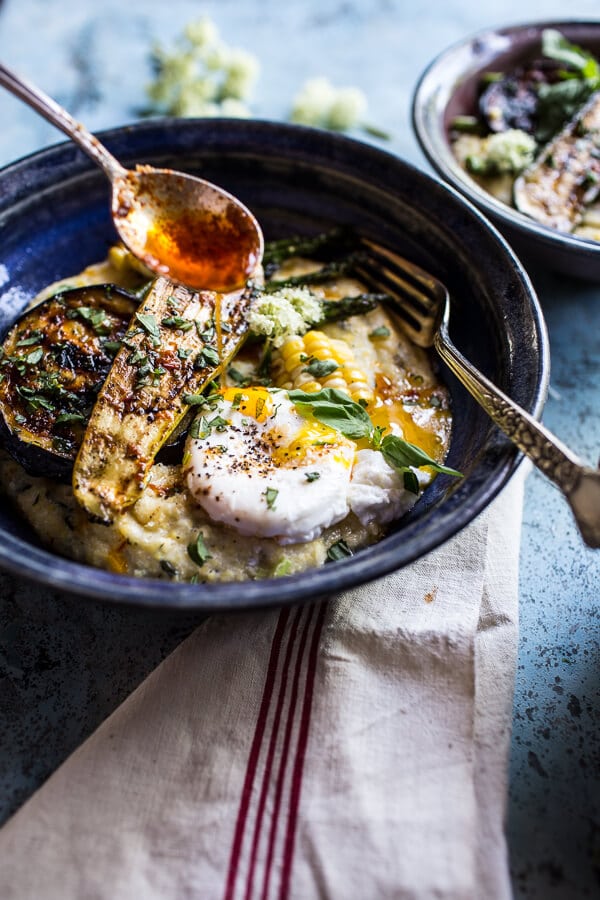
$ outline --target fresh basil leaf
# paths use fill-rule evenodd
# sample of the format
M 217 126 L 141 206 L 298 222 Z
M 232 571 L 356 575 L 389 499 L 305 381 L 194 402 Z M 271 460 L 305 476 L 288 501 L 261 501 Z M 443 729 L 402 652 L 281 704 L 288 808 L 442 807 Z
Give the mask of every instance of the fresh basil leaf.
M 330 427 L 351 439 L 358 439 L 370 436 L 373 428 L 369 415 L 361 405 L 353 401 L 349 396 L 334 388 L 325 388 L 317 392 L 311 393 L 298 390 L 293 390 L 288 392 L 291 401 L 297 408 L 301 415 L 311 415 L 318 421 Z
M 386 435 L 381 442 L 380 449 L 387 462 L 394 468 L 401 470 L 412 466 L 418 468 L 425 466 L 429 466 L 437 472 L 453 475 L 462 478 L 462 473 L 438 463 L 429 456 L 425 451 L 395 435 Z
M 573 68 L 580 72 L 586 78 L 597 78 L 600 74 L 600 66 L 594 56 L 588 51 L 570 42 L 556 29 L 545 29 L 542 34 L 542 49 L 543 55 Z

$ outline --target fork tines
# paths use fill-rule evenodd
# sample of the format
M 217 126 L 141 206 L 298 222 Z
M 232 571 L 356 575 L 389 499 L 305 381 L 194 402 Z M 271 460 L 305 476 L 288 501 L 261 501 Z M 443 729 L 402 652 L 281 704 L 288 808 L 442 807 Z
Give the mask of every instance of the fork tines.
M 358 274 L 379 290 L 388 294 L 399 317 L 401 325 L 411 340 L 423 347 L 431 346 L 434 334 L 439 322 L 445 299 L 443 286 L 426 272 L 408 260 L 364 237 L 361 242 L 367 250 L 356 264 L 355 269 Z

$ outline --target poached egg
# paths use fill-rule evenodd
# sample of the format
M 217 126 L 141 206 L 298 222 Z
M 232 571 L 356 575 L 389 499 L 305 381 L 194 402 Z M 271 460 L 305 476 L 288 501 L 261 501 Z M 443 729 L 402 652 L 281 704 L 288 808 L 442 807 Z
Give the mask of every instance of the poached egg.
M 260 387 L 224 388 L 196 420 L 188 438 L 186 453 L 186 475 L 189 492 L 212 520 L 228 525 L 243 535 L 274 538 L 281 544 L 304 543 L 316 538 L 328 527 L 340 521 L 353 511 L 363 524 L 389 521 L 406 511 L 416 501 L 416 496 L 406 491 L 401 478 L 377 450 L 359 449 L 356 443 L 328 426 L 300 415 L 285 391 Z

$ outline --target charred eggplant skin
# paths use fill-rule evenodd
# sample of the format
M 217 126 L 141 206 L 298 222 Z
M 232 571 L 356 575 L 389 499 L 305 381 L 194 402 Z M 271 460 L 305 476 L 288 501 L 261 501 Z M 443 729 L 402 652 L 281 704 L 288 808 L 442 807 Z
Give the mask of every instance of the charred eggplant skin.
M 10 329 L 0 349 L 0 442 L 28 473 L 65 481 L 70 479 L 74 461 L 98 392 L 111 367 L 114 356 L 137 306 L 136 298 L 115 285 L 99 285 L 65 290 L 27 310 Z

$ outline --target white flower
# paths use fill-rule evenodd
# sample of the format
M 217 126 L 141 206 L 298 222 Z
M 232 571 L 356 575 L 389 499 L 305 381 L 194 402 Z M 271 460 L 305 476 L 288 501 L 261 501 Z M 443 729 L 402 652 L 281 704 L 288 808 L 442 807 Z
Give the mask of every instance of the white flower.
M 205 18 L 187 25 L 174 52 L 170 53 L 157 46 L 152 53 L 157 74 L 154 81 L 148 88 L 148 95 L 153 106 L 152 112 L 185 116 L 226 116 L 247 117 L 250 111 L 240 102 L 249 96 L 259 72 L 259 64 L 256 57 L 244 50 L 228 46 L 220 40 L 217 28 L 210 19 Z
M 343 131 L 362 126 L 367 109 L 367 101 L 363 92 L 355 87 L 336 88 L 324 77 L 308 79 L 294 100 L 290 117 L 292 122 Z
M 251 333 L 270 338 L 275 347 L 280 346 L 290 336 L 304 334 L 315 323 L 319 321 L 322 315 L 322 303 L 308 288 L 300 287 L 296 288 L 286 288 L 261 296 L 250 312 L 248 319 Z
M 340 89 L 330 109 L 328 118 L 329 122 L 328 127 L 335 130 L 344 131 L 359 127 L 364 120 L 367 109 L 367 98 L 360 89 L 351 87 Z

